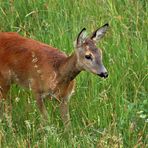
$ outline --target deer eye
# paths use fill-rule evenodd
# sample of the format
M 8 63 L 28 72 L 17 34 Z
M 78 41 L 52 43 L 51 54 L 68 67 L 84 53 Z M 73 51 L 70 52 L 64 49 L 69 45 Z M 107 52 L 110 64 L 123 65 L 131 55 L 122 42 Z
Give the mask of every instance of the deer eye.
M 88 60 L 92 60 L 92 57 L 90 53 L 89 55 L 85 55 L 85 58 Z

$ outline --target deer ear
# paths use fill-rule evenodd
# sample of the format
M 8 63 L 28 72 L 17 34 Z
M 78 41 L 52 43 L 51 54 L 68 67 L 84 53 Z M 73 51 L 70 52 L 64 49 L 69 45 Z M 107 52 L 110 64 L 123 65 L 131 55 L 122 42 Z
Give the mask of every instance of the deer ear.
M 107 23 L 101 27 L 92 33 L 92 34 L 90 38 L 93 40 L 97 42 L 98 41 L 104 36 L 109 26 L 109 24 Z
M 78 35 L 76 42 L 76 46 L 78 46 L 82 45 L 82 44 L 85 40 L 87 36 L 86 29 L 87 28 L 83 28 L 79 34 Z

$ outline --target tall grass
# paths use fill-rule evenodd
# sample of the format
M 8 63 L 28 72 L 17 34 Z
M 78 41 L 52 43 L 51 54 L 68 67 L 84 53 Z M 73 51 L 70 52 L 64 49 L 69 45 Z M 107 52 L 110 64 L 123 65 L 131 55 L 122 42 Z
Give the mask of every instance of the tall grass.
M 4 0 L 0 0 L 0 31 L 13 31 L 18 32 L 22 35 L 41 41 L 56 47 L 69 54 L 74 51 L 73 43 L 79 31 L 85 26 L 90 33 L 100 26 L 107 22 L 110 24 L 110 28 L 105 38 L 97 45 L 103 49 L 103 60 L 105 65 L 109 72 L 109 78 L 104 80 L 92 74 L 83 71 L 77 78 L 77 85 L 75 93 L 72 97 L 70 103 L 70 111 L 72 123 L 72 128 L 67 138 L 64 133 L 57 102 L 55 101 L 46 101 L 46 106 L 48 110 L 50 118 L 49 125 L 42 124 L 39 111 L 35 103 L 33 95 L 29 90 L 25 90 L 15 85 L 11 89 L 6 105 L 8 110 L 11 105 L 13 106 L 12 112 L 4 112 L 5 118 L 0 119 L 0 147 L 86 147 L 112 148 L 117 147 L 148 147 L 148 60 L 148 4 L 146 0 L 77 0 L 24 0 Z

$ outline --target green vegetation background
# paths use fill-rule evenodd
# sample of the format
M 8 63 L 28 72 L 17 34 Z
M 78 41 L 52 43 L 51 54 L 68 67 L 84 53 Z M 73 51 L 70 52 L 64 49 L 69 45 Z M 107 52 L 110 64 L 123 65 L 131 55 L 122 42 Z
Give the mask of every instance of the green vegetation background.
M 103 60 L 105 65 L 109 72 L 109 78 L 104 80 L 92 74 L 83 71 L 77 78 L 77 84 L 75 92 L 70 101 L 70 111 L 72 123 L 72 127 L 68 137 L 65 135 L 64 130 L 59 113 L 57 101 L 46 101 L 46 106 L 48 109 L 50 120 L 50 125 L 43 125 L 41 120 L 40 114 L 34 100 L 31 92 L 14 85 L 11 90 L 7 104 L 8 110 L 12 104 L 13 108 L 10 113 L 4 112 L 4 119 L 0 119 L 0 147 L 69 147 L 81 147 L 88 148 L 92 147 L 105 148 L 125 147 L 126 148 L 143 148 L 148 146 L 148 60 L 148 4 L 147 0 L 59 0 L 0 0 L 0 31 L 14 31 L 20 34 L 46 43 L 56 47 L 68 54 L 72 53 L 74 49 L 73 42 L 81 29 L 85 26 L 90 33 L 108 21 L 110 28 L 104 39 L 100 42 L 98 46 L 103 49 Z

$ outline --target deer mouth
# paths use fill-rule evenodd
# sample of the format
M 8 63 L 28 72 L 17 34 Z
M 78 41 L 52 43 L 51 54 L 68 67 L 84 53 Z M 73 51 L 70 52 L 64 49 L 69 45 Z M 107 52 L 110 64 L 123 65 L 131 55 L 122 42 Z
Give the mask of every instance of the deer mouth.
M 107 78 L 108 77 L 108 73 L 106 72 L 98 74 L 97 75 L 103 78 Z

